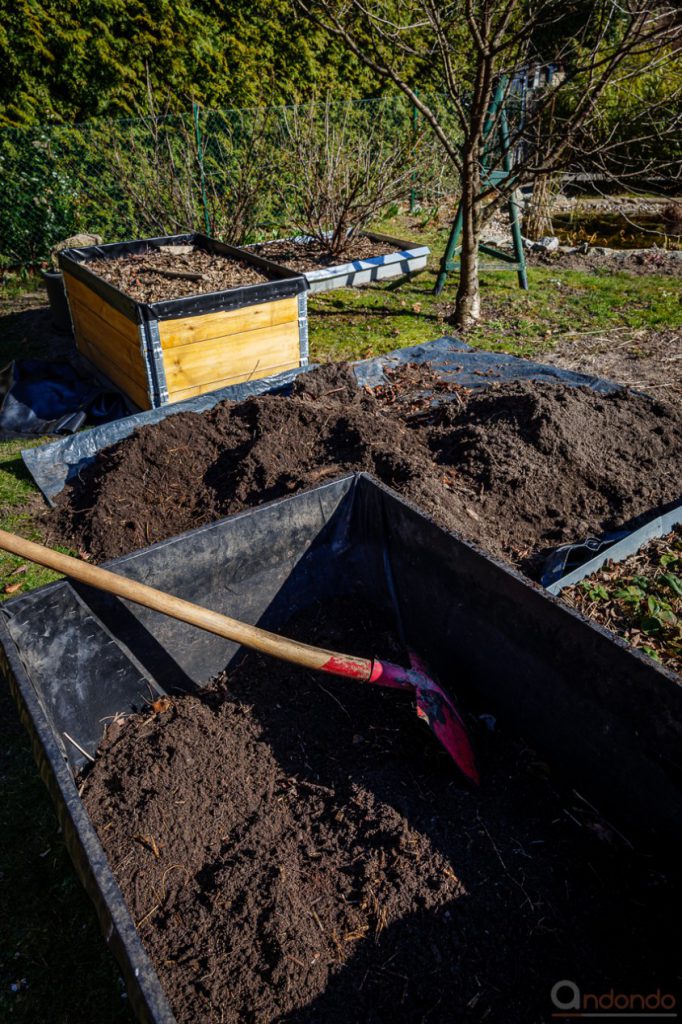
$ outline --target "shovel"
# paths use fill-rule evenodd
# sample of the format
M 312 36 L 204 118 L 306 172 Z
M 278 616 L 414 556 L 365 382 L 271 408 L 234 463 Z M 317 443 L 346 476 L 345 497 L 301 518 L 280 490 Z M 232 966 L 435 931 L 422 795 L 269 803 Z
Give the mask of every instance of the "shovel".
M 414 691 L 418 716 L 424 720 L 466 777 L 478 784 L 479 778 L 472 747 L 464 724 L 451 699 L 430 675 L 416 654 L 410 653 L 410 667 L 406 668 L 376 659 L 367 659 L 339 653 L 308 645 L 242 622 L 30 541 L 0 530 L 0 548 L 86 584 L 157 611 L 263 653 L 300 666 L 353 680 L 357 682 Z

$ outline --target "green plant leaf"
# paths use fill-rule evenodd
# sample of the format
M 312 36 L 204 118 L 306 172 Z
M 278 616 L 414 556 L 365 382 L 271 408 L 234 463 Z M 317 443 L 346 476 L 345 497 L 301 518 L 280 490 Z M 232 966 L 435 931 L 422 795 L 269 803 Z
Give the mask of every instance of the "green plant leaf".
M 674 573 L 664 573 L 661 577 L 676 595 L 682 597 L 682 579 Z
M 629 604 L 637 605 L 644 599 L 645 595 L 641 588 L 631 585 L 618 589 L 615 593 L 616 598 L 624 601 Z

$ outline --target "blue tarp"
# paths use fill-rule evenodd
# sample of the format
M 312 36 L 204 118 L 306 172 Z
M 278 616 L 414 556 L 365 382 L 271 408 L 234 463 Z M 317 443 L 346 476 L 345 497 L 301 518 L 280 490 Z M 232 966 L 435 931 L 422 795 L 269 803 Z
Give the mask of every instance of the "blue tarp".
M 204 412 L 224 400 L 238 401 L 267 392 L 286 393 L 296 376 L 313 368 L 309 366 L 268 378 L 227 387 L 201 396 L 153 410 L 132 415 L 61 440 L 23 451 L 22 456 L 29 472 L 50 505 L 70 478 L 75 475 L 103 449 L 132 434 L 136 429 L 182 412 Z M 432 342 L 400 349 L 386 355 L 364 360 L 353 365 L 359 386 L 373 387 L 386 381 L 383 369 L 409 362 L 426 364 L 444 380 L 454 380 L 468 387 L 481 387 L 500 380 L 529 379 L 588 386 L 601 393 L 610 393 L 618 389 L 617 385 L 602 379 L 515 357 L 507 354 L 475 350 L 455 338 L 443 337 Z
M 121 419 L 129 410 L 119 393 L 80 373 L 69 362 L 57 363 L 34 359 L 14 361 L 3 373 L 2 401 L 0 405 L 0 440 L 30 436 L 38 437 L 51 433 L 72 434 L 86 424 L 102 424 Z

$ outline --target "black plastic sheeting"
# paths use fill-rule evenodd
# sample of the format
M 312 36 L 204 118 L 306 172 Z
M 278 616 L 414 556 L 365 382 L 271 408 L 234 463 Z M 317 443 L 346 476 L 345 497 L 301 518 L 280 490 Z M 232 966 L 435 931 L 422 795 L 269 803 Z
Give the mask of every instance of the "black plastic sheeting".
M 541 580 L 552 594 L 558 594 L 566 587 L 571 586 L 596 572 L 608 561 L 619 562 L 636 553 L 652 539 L 665 536 L 673 530 L 675 526 L 682 524 L 682 502 L 665 511 L 634 531 L 607 535 L 607 539 L 601 543 L 595 540 L 584 545 L 585 549 L 596 553 L 588 561 L 585 556 L 575 558 L 576 565 L 572 569 L 570 561 L 562 559 L 564 549 L 559 549 L 555 552 L 556 568 L 564 561 L 564 572 L 555 572 L 554 579 Z
M 539 579 L 541 584 L 554 592 L 554 584 L 596 557 L 600 553 L 605 552 L 618 542 L 630 536 L 630 532 L 625 530 L 607 532 L 597 537 L 589 537 L 581 541 L 562 545 L 556 548 L 545 560 Z M 604 554 L 604 559 L 610 556 Z
M 495 381 L 512 380 L 533 380 L 562 383 L 577 386 L 588 386 L 596 391 L 609 394 L 619 389 L 619 385 L 604 379 L 517 357 L 506 353 L 472 349 L 462 341 L 446 336 L 435 341 L 397 350 L 387 355 L 355 363 L 354 368 L 360 386 L 374 386 L 385 382 L 384 369 L 408 362 L 427 365 L 444 380 L 454 380 L 466 387 L 485 386 Z
M 69 479 L 76 474 L 103 449 L 127 437 L 140 427 L 181 412 L 203 412 L 224 400 L 241 401 L 249 397 L 267 392 L 285 393 L 296 376 L 313 368 L 309 366 L 289 371 L 271 378 L 239 384 L 154 410 L 132 415 L 125 419 L 68 439 L 21 452 L 23 459 L 31 475 L 50 505 Z M 500 380 L 528 379 L 561 382 L 573 385 L 585 385 L 606 394 L 618 389 L 618 385 L 602 379 L 519 358 L 506 354 L 475 350 L 453 337 L 444 337 L 432 342 L 400 349 L 386 355 L 354 363 L 354 370 L 360 386 L 373 386 L 385 382 L 384 369 L 409 362 L 426 364 L 444 380 L 454 380 L 468 387 L 481 387 Z
M 85 377 L 69 363 L 55 363 L 48 360 L 16 360 L 3 371 L 2 399 L 0 403 L 0 440 L 33 436 L 38 437 L 48 434 L 72 434 L 85 425 L 105 424 L 123 418 L 130 410 L 119 392 L 105 387 L 91 377 Z
M 682 841 L 682 774 L 680 770 L 682 688 L 674 675 L 593 624 L 517 573 L 440 528 L 390 491 L 361 473 L 217 522 L 110 563 L 117 572 L 268 629 L 281 627 L 298 611 L 329 598 L 359 594 L 390 611 L 393 606 L 386 575 L 387 564 L 407 643 L 423 654 L 446 688 L 455 688 L 463 707 L 470 701 L 528 739 L 564 781 L 576 788 L 611 820 L 649 846 Z M 200 687 L 238 655 L 239 648 L 227 641 L 91 588 L 60 581 L 7 602 L 0 613 L 0 660 L 32 741 L 39 768 L 56 804 L 65 839 L 83 883 L 95 903 L 104 934 L 119 962 L 139 1020 L 173 1024 L 173 1017 L 78 794 L 73 774 L 85 761 L 66 733 L 91 754 L 98 748 L 104 717 L 129 712 L 157 692 Z
M 58 254 L 60 269 L 75 276 L 129 319 L 135 322 L 166 320 L 240 308 L 255 304 L 293 296 L 308 289 L 304 276 L 254 254 L 231 246 L 198 233 L 189 233 L 79 248 L 64 249 Z M 87 268 L 88 261 L 99 258 L 114 259 L 122 256 L 143 254 L 161 245 L 183 245 L 187 244 L 249 263 L 263 271 L 271 279 L 266 283 L 247 285 L 222 291 L 188 296 L 150 304 L 137 302 Z

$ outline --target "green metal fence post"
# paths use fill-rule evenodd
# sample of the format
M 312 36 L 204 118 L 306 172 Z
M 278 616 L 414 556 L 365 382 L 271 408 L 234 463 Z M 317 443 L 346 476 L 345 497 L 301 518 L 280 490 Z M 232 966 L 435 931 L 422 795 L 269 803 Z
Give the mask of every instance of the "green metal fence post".
M 415 212 L 416 202 L 416 191 L 415 187 L 416 177 L 416 171 L 413 171 L 412 176 L 412 187 L 410 193 L 409 211 L 411 215 Z M 419 111 L 417 107 L 413 105 L 412 112 L 412 130 L 413 142 L 416 141 Z M 417 97 L 418 91 L 416 88 L 414 92 Z
M 210 222 L 205 180 L 205 172 L 203 154 L 203 144 L 200 125 L 199 114 L 199 104 L 193 101 L 193 111 L 198 160 L 199 164 L 201 189 L 205 223 L 206 234 L 210 236 Z

